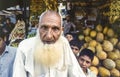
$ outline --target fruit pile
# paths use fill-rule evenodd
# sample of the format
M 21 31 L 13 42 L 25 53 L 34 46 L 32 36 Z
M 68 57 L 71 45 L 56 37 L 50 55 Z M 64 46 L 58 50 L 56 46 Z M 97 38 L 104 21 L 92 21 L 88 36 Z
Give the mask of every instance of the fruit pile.
M 90 68 L 95 74 L 101 77 L 120 77 L 120 41 L 118 40 L 118 36 L 112 28 L 108 26 L 104 26 L 104 27 L 99 24 L 93 29 L 89 28 L 87 28 L 83 30 L 83 34 L 80 34 L 79 37 L 80 40 L 85 40 L 86 43 L 85 43 L 81 49 L 84 48 L 88 48 L 92 50 L 95 54 L 94 61 L 93 59 L 92 66 Z

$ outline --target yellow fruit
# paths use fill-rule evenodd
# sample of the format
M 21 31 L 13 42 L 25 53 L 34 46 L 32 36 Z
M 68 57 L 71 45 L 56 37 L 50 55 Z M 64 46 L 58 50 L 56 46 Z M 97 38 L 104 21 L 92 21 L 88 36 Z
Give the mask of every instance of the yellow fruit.
M 83 48 L 87 48 L 88 47 L 88 43 L 84 43 Z
M 103 33 L 99 33 L 101 32 L 97 33 L 96 38 L 97 41 L 99 42 L 103 42 L 104 38 L 104 37 Z
M 116 67 L 116 66 L 115 62 L 111 59 L 105 59 L 103 62 L 103 64 L 106 68 L 110 70 Z
M 95 37 L 96 37 L 97 32 L 94 30 L 93 29 L 90 33 L 90 37 L 94 38 Z
M 91 37 L 87 36 L 85 36 L 85 41 L 87 42 L 89 42 L 93 39 Z
M 109 30 L 108 26 L 104 26 L 106 27 L 103 29 L 103 34 L 107 34 L 108 28 Z
M 96 40 L 91 40 L 89 43 L 90 48 L 91 47 L 95 47 L 97 44 Z
M 118 42 L 117 47 L 119 50 L 120 48 L 120 42 Z
M 84 40 L 84 35 L 79 35 L 78 38 L 80 40 Z
M 101 60 L 103 60 L 107 58 L 107 53 L 103 51 L 98 51 L 97 53 L 96 51 L 96 56 Z
M 117 54 L 118 58 L 119 60 L 120 58 L 120 53 L 119 49 L 114 49 L 113 52 Z
M 91 67 L 89 68 L 92 72 L 96 74 L 96 77 L 98 75 L 98 71 L 97 67 L 93 66 L 89 66 Z
M 87 29 L 83 30 L 83 34 L 87 36 L 89 35 L 91 29 L 89 28 L 85 28 Z
M 119 58 L 117 54 L 114 52 L 108 52 L 108 58 L 113 60 L 117 60 Z M 119 54 L 119 56 L 120 56 L 120 55 Z
M 108 52 L 113 50 L 113 46 L 111 42 L 107 40 L 104 40 L 103 45 L 103 50 L 107 52 Z
M 118 39 L 116 38 L 111 38 L 110 41 L 113 45 L 114 46 L 118 43 Z
M 120 59 L 119 59 L 115 61 L 116 65 L 116 67 L 120 72 Z
M 102 45 L 99 43 L 97 43 L 96 48 L 96 52 L 102 51 L 103 49 L 102 50 Z
M 112 28 L 109 28 L 107 32 L 107 36 L 109 37 L 113 37 L 115 34 Z
M 98 70 L 100 77 L 110 77 L 110 71 L 104 67 L 100 66 L 98 69 Z
M 103 29 L 102 25 L 98 24 L 95 29 L 97 30 L 95 31 L 101 32 Z
M 93 58 L 92 64 L 93 66 L 97 66 L 99 64 L 99 60 L 97 56 L 94 56 L 94 60 Z
M 120 75 L 119 70 L 118 70 L 115 68 L 114 67 L 111 71 L 110 69 L 111 77 L 120 77 Z

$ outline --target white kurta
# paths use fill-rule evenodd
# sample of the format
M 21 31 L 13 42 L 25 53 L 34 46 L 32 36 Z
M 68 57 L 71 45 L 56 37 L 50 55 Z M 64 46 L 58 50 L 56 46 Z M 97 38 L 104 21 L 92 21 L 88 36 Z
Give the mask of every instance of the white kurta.
M 89 69 L 87 69 L 87 75 L 85 76 L 90 77 L 98 77 L 94 74 L 96 73 L 94 73 Z
M 13 77 L 86 77 L 79 65 L 71 49 L 67 40 L 63 36 L 59 37 L 63 39 L 62 45 L 65 52 L 64 51 L 63 58 L 59 63 L 56 64 L 58 65 L 48 68 L 40 65 L 38 66 L 35 65 L 34 60 L 33 54 L 35 43 L 36 37 L 31 38 L 23 40 L 19 45 L 17 52 L 16 58 L 15 60 L 13 73 Z M 35 68 L 36 68 L 40 71 L 39 75 L 35 76 L 35 70 L 36 72 Z M 65 62 L 65 67 L 64 65 Z

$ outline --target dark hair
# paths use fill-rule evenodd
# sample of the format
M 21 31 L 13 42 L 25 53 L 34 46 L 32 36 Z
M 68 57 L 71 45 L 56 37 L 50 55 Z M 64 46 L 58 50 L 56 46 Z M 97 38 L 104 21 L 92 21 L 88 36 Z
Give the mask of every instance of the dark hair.
M 68 35 L 72 35 L 74 37 L 72 38 L 78 40 L 78 34 L 76 33 L 69 32 L 63 35 L 66 35 L 64 36 Z
M 92 50 L 86 48 L 82 50 L 81 51 L 79 54 L 78 58 L 81 56 L 87 55 L 91 60 L 92 62 L 94 58 L 94 54 L 95 55 Z
M 73 46 L 71 45 L 76 46 L 80 49 L 82 45 L 82 44 L 78 39 L 74 39 L 70 41 L 70 46 Z
M 16 20 L 21 20 L 25 17 L 21 14 L 17 14 L 19 15 L 16 15 Z
M 74 36 L 73 35 L 73 34 L 69 32 L 65 34 L 65 36 L 70 35 Z
M 9 18 L 7 18 L 5 19 L 11 21 L 11 19 Z

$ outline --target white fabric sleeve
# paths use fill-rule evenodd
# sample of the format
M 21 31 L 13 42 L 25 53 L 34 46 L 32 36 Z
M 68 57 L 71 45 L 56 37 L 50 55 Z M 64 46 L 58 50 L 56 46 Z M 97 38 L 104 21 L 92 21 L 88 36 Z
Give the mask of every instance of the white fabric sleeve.
M 27 77 L 25 69 L 25 65 L 24 67 L 25 63 L 25 56 L 22 52 L 19 46 L 17 50 L 14 66 L 13 69 L 13 77 Z
M 69 42 L 66 42 L 66 47 L 67 45 L 66 50 L 66 51 L 68 55 L 67 54 L 68 62 L 68 77 L 86 77 L 83 71 L 82 70 L 82 69 L 79 64 L 74 54 L 73 53 L 71 48 L 70 47 Z

